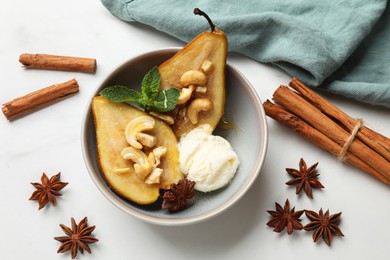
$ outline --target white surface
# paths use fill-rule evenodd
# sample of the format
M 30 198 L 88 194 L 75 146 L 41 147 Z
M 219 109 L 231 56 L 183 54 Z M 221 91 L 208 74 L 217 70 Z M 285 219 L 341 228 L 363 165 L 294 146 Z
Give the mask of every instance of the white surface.
M 70 259 L 70 254 L 57 254 L 58 243 L 52 237 L 63 235 L 59 223 L 70 224 L 70 217 L 75 217 L 77 222 L 87 215 L 90 225 L 96 225 L 95 235 L 100 241 L 91 246 L 92 254 L 79 255 L 78 259 L 272 259 L 278 258 L 309 259 L 387 259 L 390 227 L 388 220 L 390 192 L 389 188 L 356 169 L 337 162 L 334 158 L 277 123 L 268 119 L 270 132 L 269 147 L 264 166 L 255 184 L 239 203 L 217 218 L 196 225 L 180 227 L 163 227 L 145 223 L 125 214 L 113 206 L 99 193 L 86 170 L 81 153 L 80 136 L 81 123 L 86 104 L 92 92 L 109 72 L 129 58 L 145 52 L 164 47 L 183 46 L 182 42 L 146 26 L 134 23 L 128 24 L 113 17 L 97 0 L 67 1 L 38 0 L 34 1 L 4 1 L 0 11 L 0 29 L 1 33 L 0 54 L 1 104 L 38 89 L 76 77 L 80 86 L 80 92 L 70 98 L 10 123 L 4 117 L 0 119 L 0 187 L 1 227 L 0 259 Z M 274 202 L 284 203 L 287 197 L 297 209 L 330 209 L 331 213 L 343 212 L 340 227 L 344 234 L 344 238 L 335 237 L 331 248 L 324 243 L 313 243 L 310 232 L 296 232 L 292 235 L 274 233 L 265 223 L 270 219 L 266 210 L 274 209 Z M 97 58 L 98 68 L 96 74 L 31 70 L 24 70 L 18 62 L 19 54 L 26 53 L 44 53 Z M 228 61 L 239 69 L 254 86 L 262 100 L 270 99 L 274 90 L 281 84 L 287 84 L 290 77 L 267 65 L 261 64 L 239 55 L 230 55 Z M 318 170 L 321 182 L 327 187 L 321 191 L 315 190 L 313 200 L 295 194 L 295 189 L 284 184 L 289 178 L 285 172 L 286 167 L 296 168 L 301 157 L 310 165 L 319 161 Z M 390 136 L 389 110 L 366 105 L 331 95 L 325 95 L 329 100 L 354 117 L 364 118 L 368 125 L 385 135 Z M 62 171 L 62 180 L 69 183 L 58 200 L 58 207 L 48 206 L 38 212 L 38 203 L 28 200 L 34 189 L 30 182 L 39 181 L 42 171 L 51 176 Z

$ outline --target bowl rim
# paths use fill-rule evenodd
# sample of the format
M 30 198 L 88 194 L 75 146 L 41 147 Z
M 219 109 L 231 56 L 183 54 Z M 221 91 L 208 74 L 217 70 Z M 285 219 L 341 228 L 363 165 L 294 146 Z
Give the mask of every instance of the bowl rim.
M 96 174 L 88 151 L 87 128 L 91 115 L 92 117 L 91 104 L 92 98 L 97 95 L 97 92 L 105 82 L 130 62 L 144 57 L 158 54 L 176 52 L 183 48 L 181 47 L 167 47 L 144 52 L 140 54 L 131 56 L 113 70 L 99 83 L 90 96 L 86 105 L 82 119 L 81 136 L 81 147 L 84 162 L 89 174 L 95 185 L 105 198 L 122 211 L 139 219 L 149 223 L 168 226 L 174 226 L 190 224 L 194 224 L 217 216 L 231 207 L 246 194 L 257 178 L 264 163 L 267 151 L 269 134 L 265 112 L 259 97 L 252 85 L 236 67 L 227 62 L 226 66 L 242 80 L 243 80 L 248 87 L 247 89 L 252 99 L 256 101 L 255 104 L 258 112 L 256 115 L 258 121 L 263 127 L 263 134 L 262 138 L 264 142 L 260 150 L 256 159 L 256 166 L 252 175 L 234 195 L 220 206 L 200 215 L 186 218 L 179 218 L 165 219 L 146 215 L 132 208 L 126 206 L 124 202 L 120 201 L 113 194 L 112 190 L 109 191 L 99 178 L 95 176 Z

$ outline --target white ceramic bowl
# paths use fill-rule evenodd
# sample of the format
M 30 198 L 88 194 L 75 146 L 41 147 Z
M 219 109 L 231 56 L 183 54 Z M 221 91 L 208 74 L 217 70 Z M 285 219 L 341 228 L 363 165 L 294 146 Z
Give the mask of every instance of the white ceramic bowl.
M 224 118 L 228 121 L 234 122 L 238 129 L 222 130 L 216 130 L 215 134 L 220 135 L 227 139 L 232 145 L 239 157 L 241 164 L 234 178 L 225 188 L 209 193 L 196 192 L 188 208 L 176 213 L 170 213 L 166 210 L 162 210 L 159 206 L 141 206 L 122 198 L 110 189 L 103 177 L 98 165 L 96 150 L 96 137 L 90 100 L 87 106 L 82 125 L 82 147 L 85 163 L 91 177 L 98 188 L 106 198 L 116 206 L 128 214 L 148 222 L 163 225 L 181 225 L 199 222 L 218 215 L 239 201 L 254 182 L 259 173 L 266 155 L 268 133 L 265 114 L 261 102 L 251 84 L 232 65 L 227 65 L 226 72 L 226 106 Z M 97 95 L 105 87 L 118 84 L 134 88 L 141 85 L 142 78 L 153 66 L 158 65 L 169 58 L 179 50 L 178 48 L 168 48 L 146 53 L 131 59 L 116 69 L 98 86 L 93 95 Z

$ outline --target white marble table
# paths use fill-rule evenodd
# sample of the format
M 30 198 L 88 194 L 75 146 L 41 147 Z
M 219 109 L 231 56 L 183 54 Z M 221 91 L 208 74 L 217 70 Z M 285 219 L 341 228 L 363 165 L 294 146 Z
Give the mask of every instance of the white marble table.
M 91 246 L 92 254 L 79 255 L 81 259 L 289 259 L 389 259 L 389 208 L 390 189 L 357 169 L 344 165 L 331 156 L 275 122 L 268 120 L 270 132 L 268 153 L 259 177 L 249 191 L 237 204 L 218 217 L 195 225 L 176 227 L 159 226 L 146 223 L 127 215 L 108 202 L 94 185 L 85 167 L 81 151 L 80 136 L 82 118 L 88 99 L 99 83 L 116 67 L 128 59 L 144 52 L 166 47 L 183 46 L 182 42 L 146 26 L 138 24 L 128 24 L 113 17 L 97 0 L 69 1 L 38 0 L 34 1 L 3 1 L 0 11 L 0 74 L 1 104 L 42 87 L 76 78 L 80 86 L 80 92 L 72 97 L 10 123 L 1 114 L 0 123 L 0 220 L 1 226 L 0 259 L 70 259 L 70 254 L 56 254 L 59 243 L 52 237 L 63 235 L 59 223 L 69 225 L 71 216 L 79 220 L 85 216 L 89 217 L 89 225 L 96 225 L 95 233 L 100 242 Z M 336 236 L 330 249 L 325 243 L 313 243 L 310 233 L 302 232 L 291 235 L 274 233 L 265 223 L 270 219 L 266 210 L 274 208 L 274 202 L 284 203 L 287 197 L 299 209 L 306 208 L 316 210 L 329 208 L 332 213 L 343 211 L 340 227 L 345 235 L 344 239 Z M 97 58 L 98 68 L 95 74 L 23 69 L 18 60 L 19 54 L 26 53 L 46 53 Z M 231 54 L 227 60 L 239 69 L 253 85 L 263 101 L 271 97 L 273 92 L 279 85 L 288 83 L 289 77 L 268 65 L 261 64 L 239 55 Z M 288 179 L 284 167 L 297 167 L 301 156 L 310 164 L 319 161 L 318 173 L 326 189 L 315 192 L 313 201 L 304 196 L 296 197 L 294 188 L 283 185 Z M 367 125 L 390 137 L 389 109 L 366 105 L 334 95 L 325 95 L 329 100 L 354 117 L 364 118 Z M 49 206 L 39 211 L 37 203 L 27 200 L 34 190 L 30 182 L 39 181 L 42 172 L 52 175 L 61 172 L 63 181 L 69 182 L 58 202 L 58 207 Z

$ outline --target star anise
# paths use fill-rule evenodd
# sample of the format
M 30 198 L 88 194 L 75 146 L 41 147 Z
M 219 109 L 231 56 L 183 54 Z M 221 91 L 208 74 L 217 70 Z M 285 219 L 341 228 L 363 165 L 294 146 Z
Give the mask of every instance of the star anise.
M 88 244 L 97 242 L 99 240 L 90 234 L 95 230 L 95 226 L 88 226 L 87 223 L 88 219 L 86 217 L 80 221 L 78 225 L 77 225 L 74 219 L 75 218 L 71 218 L 71 228 L 70 228 L 62 224 L 59 224 L 63 231 L 67 236 L 54 237 L 54 239 L 62 243 L 57 252 L 58 253 L 63 253 L 70 250 L 72 259 L 76 258 L 78 250 L 83 254 L 84 250 L 91 254 L 90 246 L 89 248 Z
M 315 230 L 313 234 L 313 241 L 316 242 L 321 236 L 326 244 L 330 247 L 332 240 L 332 234 L 339 236 L 344 236 L 340 229 L 339 229 L 337 225 L 340 220 L 342 212 L 336 214 L 330 215 L 328 209 L 324 214 L 321 207 L 318 215 L 315 211 L 305 210 L 306 215 L 312 222 L 304 226 L 304 230 L 308 231 Z
M 53 175 L 50 179 L 47 177 L 45 173 L 43 173 L 41 177 L 41 183 L 31 183 L 37 190 L 33 192 L 29 200 L 38 200 L 39 204 L 39 210 L 44 207 L 49 202 L 54 206 L 58 205 L 57 204 L 55 195 L 56 196 L 60 196 L 62 195 L 59 191 L 65 187 L 68 183 L 66 182 L 60 182 L 60 173 L 56 174 L 58 175 Z
M 303 214 L 304 210 L 296 211 L 295 213 L 295 207 L 293 207 L 290 211 L 290 204 L 288 198 L 285 203 L 284 208 L 281 207 L 281 205 L 275 202 L 276 211 L 266 211 L 272 216 L 271 220 L 267 222 L 268 227 L 269 226 L 274 227 L 274 231 L 279 233 L 284 230 L 285 226 L 287 230 L 287 232 L 290 236 L 292 234 L 294 229 L 297 230 L 302 230 L 303 226 L 300 222 L 300 216 Z
M 166 190 L 163 196 L 163 200 L 162 207 L 163 209 L 167 209 L 171 212 L 176 212 L 187 207 L 187 200 L 191 199 L 193 197 L 193 193 L 195 184 L 195 182 L 187 179 L 181 179 L 178 184 L 171 184 L 170 189 Z
M 301 191 L 303 189 L 309 198 L 313 198 L 312 189 L 312 187 L 317 188 L 325 188 L 317 178 L 320 175 L 315 173 L 315 171 L 318 165 L 318 162 L 313 165 L 309 168 L 307 170 L 307 166 L 304 160 L 301 157 L 299 164 L 299 171 L 295 169 L 290 168 L 286 168 L 287 173 L 292 176 L 295 177 L 286 183 L 288 185 L 294 185 L 299 184 L 296 188 L 296 194 L 299 194 Z

